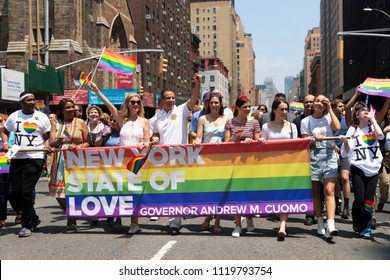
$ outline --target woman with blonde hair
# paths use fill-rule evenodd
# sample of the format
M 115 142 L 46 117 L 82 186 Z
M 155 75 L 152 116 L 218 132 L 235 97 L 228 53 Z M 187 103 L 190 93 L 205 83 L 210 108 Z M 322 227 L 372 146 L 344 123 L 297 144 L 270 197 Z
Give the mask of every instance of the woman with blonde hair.
M 130 94 L 125 98 L 120 111 L 104 96 L 98 88 L 95 83 L 91 82 L 88 84 L 92 91 L 96 93 L 98 97 L 102 100 L 109 110 L 114 120 L 119 123 L 120 133 L 120 140 L 121 146 L 136 146 L 141 149 L 149 145 L 150 131 L 149 121 L 144 116 L 144 110 L 140 95 L 138 94 Z M 131 217 L 131 225 L 128 234 L 134 234 L 141 230 L 138 223 L 138 217 Z

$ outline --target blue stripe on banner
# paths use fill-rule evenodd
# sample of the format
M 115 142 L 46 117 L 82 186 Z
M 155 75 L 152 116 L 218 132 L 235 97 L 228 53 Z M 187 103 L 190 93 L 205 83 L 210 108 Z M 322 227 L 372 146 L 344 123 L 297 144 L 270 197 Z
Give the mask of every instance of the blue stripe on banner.
M 132 195 L 131 193 L 123 194 L 113 194 L 112 196 L 133 196 L 133 206 L 169 205 L 171 206 L 180 205 L 203 204 L 232 204 L 253 203 L 276 202 L 292 202 L 299 201 L 301 202 L 312 201 L 312 189 L 294 190 L 282 190 L 260 191 L 219 192 L 195 193 L 182 193 L 174 194 L 170 193 L 152 194 L 136 194 Z M 82 200 L 86 197 L 97 197 L 100 195 L 85 195 L 71 196 L 67 195 L 67 200 L 70 196 L 75 198 L 76 205 L 80 205 Z M 108 202 L 111 201 L 111 195 L 106 196 Z

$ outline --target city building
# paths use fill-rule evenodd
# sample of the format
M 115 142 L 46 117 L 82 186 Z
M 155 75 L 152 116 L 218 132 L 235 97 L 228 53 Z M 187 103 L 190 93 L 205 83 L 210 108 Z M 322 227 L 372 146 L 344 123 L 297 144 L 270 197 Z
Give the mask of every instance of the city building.
M 199 49 L 200 53 L 200 56 L 207 58 L 212 57 L 222 60 L 229 71 L 229 102 L 234 103 L 237 96 L 237 85 L 238 81 L 237 70 L 237 35 L 236 37 L 237 27 L 236 14 L 234 6 L 234 1 L 201 1 L 191 0 L 191 26 L 195 27 L 195 32 L 199 37 L 201 41 Z
M 292 86 L 294 77 L 292 76 L 288 76 L 284 78 L 284 92 L 286 96 L 288 101 L 292 100 Z
M 306 38 L 305 36 L 304 62 L 304 77 L 303 84 L 304 82 L 303 91 L 303 95 L 307 95 L 309 91 L 309 86 L 311 78 L 311 74 L 310 67 L 314 57 L 318 54 L 320 53 L 320 29 L 319 27 L 315 27 L 308 31 Z
M 224 106 L 230 106 L 229 99 L 229 88 L 228 69 L 224 65 L 222 61 L 218 59 L 213 58 L 205 58 L 201 59 L 200 68 L 199 74 L 202 75 L 202 84 L 201 82 L 202 93 L 207 91 L 211 92 L 215 89 L 218 89 L 222 91 L 223 103 Z
M 346 35 L 338 34 L 339 32 L 362 31 L 366 33 L 388 34 L 377 29 L 389 28 L 389 17 L 378 10 L 382 11 L 389 14 L 390 10 L 390 1 L 386 0 L 356 0 L 352 1 L 332 0 L 321 0 L 320 8 L 321 14 L 320 18 L 321 38 L 321 68 L 322 92 L 332 98 L 338 97 L 347 100 L 355 93 L 355 88 L 362 83 L 367 77 L 378 78 L 385 78 L 389 76 L 390 70 L 390 39 L 378 36 Z M 340 51 L 338 56 L 337 48 L 339 40 L 343 40 L 343 53 Z M 377 10 L 367 11 L 363 11 L 366 6 Z M 370 102 L 378 99 L 370 97 Z M 375 31 L 369 32 L 374 29 Z
M 128 1 L 58 1 L 49 1 L 48 18 L 45 16 L 44 1 L 22 0 L 7 1 L 0 0 L 0 19 L 1 23 L 0 30 L 1 43 L 0 50 L 0 66 L 6 68 L 27 73 L 28 60 L 33 60 L 39 64 L 43 64 L 47 60 L 51 66 L 56 67 L 82 59 L 100 55 L 104 46 L 115 51 L 134 50 L 137 44 L 134 39 L 134 25 Z M 72 78 L 79 68 L 87 73 L 95 68 L 97 63 L 96 58 L 62 68 L 65 73 L 64 89 L 75 89 Z M 102 88 L 116 88 L 116 74 L 98 69 L 93 80 Z M 9 102 L 1 101 L 1 107 L 11 110 L 21 107 L 17 102 Z M 49 92 L 36 91 L 37 97 L 48 100 Z M 45 38 L 45 22 L 49 25 L 47 36 Z
M 191 92 L 191 81 L 193 73 L 192 61 L 191 60 L 192 44 L 199 44 L 199 41 L 193 43 L 194 37 L 192 37 L 190 21 L 190 2 L 185 0 L 183 1 L 170 1 L 160 0 L 156 1 L 128 0 L 134 21 L 134 35 L 138 49 L 164 49 L 163 57 L 168 59 L 168 65 L 167 72 L 162 75 L 158 73 L 160 53 L 147 52 L 138 54 L 138 60 L 140 64 L 142 76 L 141 80 L 145 92 L 155 93 L 160 93 L 164 89 L 172 89 L 176 94 L 177 103 L 179 104 L 188 100 Z
M 321 89 L 321 57 L 319 53 L 317 53 L 314 57 L 310 66 L 310 74 L 311 72 L 310 78 L 310 82 L 308 88 L 308 94 L 310 94 L 316 96 L 322 94 Z
M 257 104 L 259 101 L 257 97 L 255 85 L 255 54 L 253 49 L 252 38 L 252 34 L 244 32 L 244 27 L 239 16 L 240 15 L 236 15 L 237 29 L 237 73 L 238 81 L 237 88 L 238 86 L 237 93 L 239 95 L 247 95 L 253 104 Z

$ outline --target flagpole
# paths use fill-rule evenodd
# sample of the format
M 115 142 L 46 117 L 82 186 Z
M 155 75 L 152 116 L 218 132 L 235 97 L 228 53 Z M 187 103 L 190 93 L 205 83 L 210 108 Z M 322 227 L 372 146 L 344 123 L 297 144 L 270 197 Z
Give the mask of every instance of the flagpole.
M 94 70 L 91 77 L 91 83 L 93 80 L 93 78 L 97 69 L 103 54 L 105 50 L 106 46 L 104 46 L 104 47 L 98 61 Z

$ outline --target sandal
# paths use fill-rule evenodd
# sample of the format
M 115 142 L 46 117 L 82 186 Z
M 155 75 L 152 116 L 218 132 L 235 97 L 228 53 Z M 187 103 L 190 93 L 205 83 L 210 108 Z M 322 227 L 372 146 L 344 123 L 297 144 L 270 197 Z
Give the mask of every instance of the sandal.
M 17 214 L 15 218 L 15 224 L 20 224 L 21 222 L 22 217 L 22 213 L 21 212 L 17 213 Z
M 201 227 L 201 230 L 204 231 L 209 231 L 210 227 L 209 223 L 211 222 L 208 221 L 204 221 Z
M 5 221 L 0 221 L 0 229 L 2 229 L 6 227 L 6 225 Z
M 213 234 L 216 235 L 220 235 L 222 230 L 221 227 L 222 226 L 219 226 L 215 225 L 214 227 Z
M 73 224 L 68 226 L 61 232 L 64 234 L 73 233 L 77 233 L 79 229 L 80 228 L 76 227 L 78 226 Z

